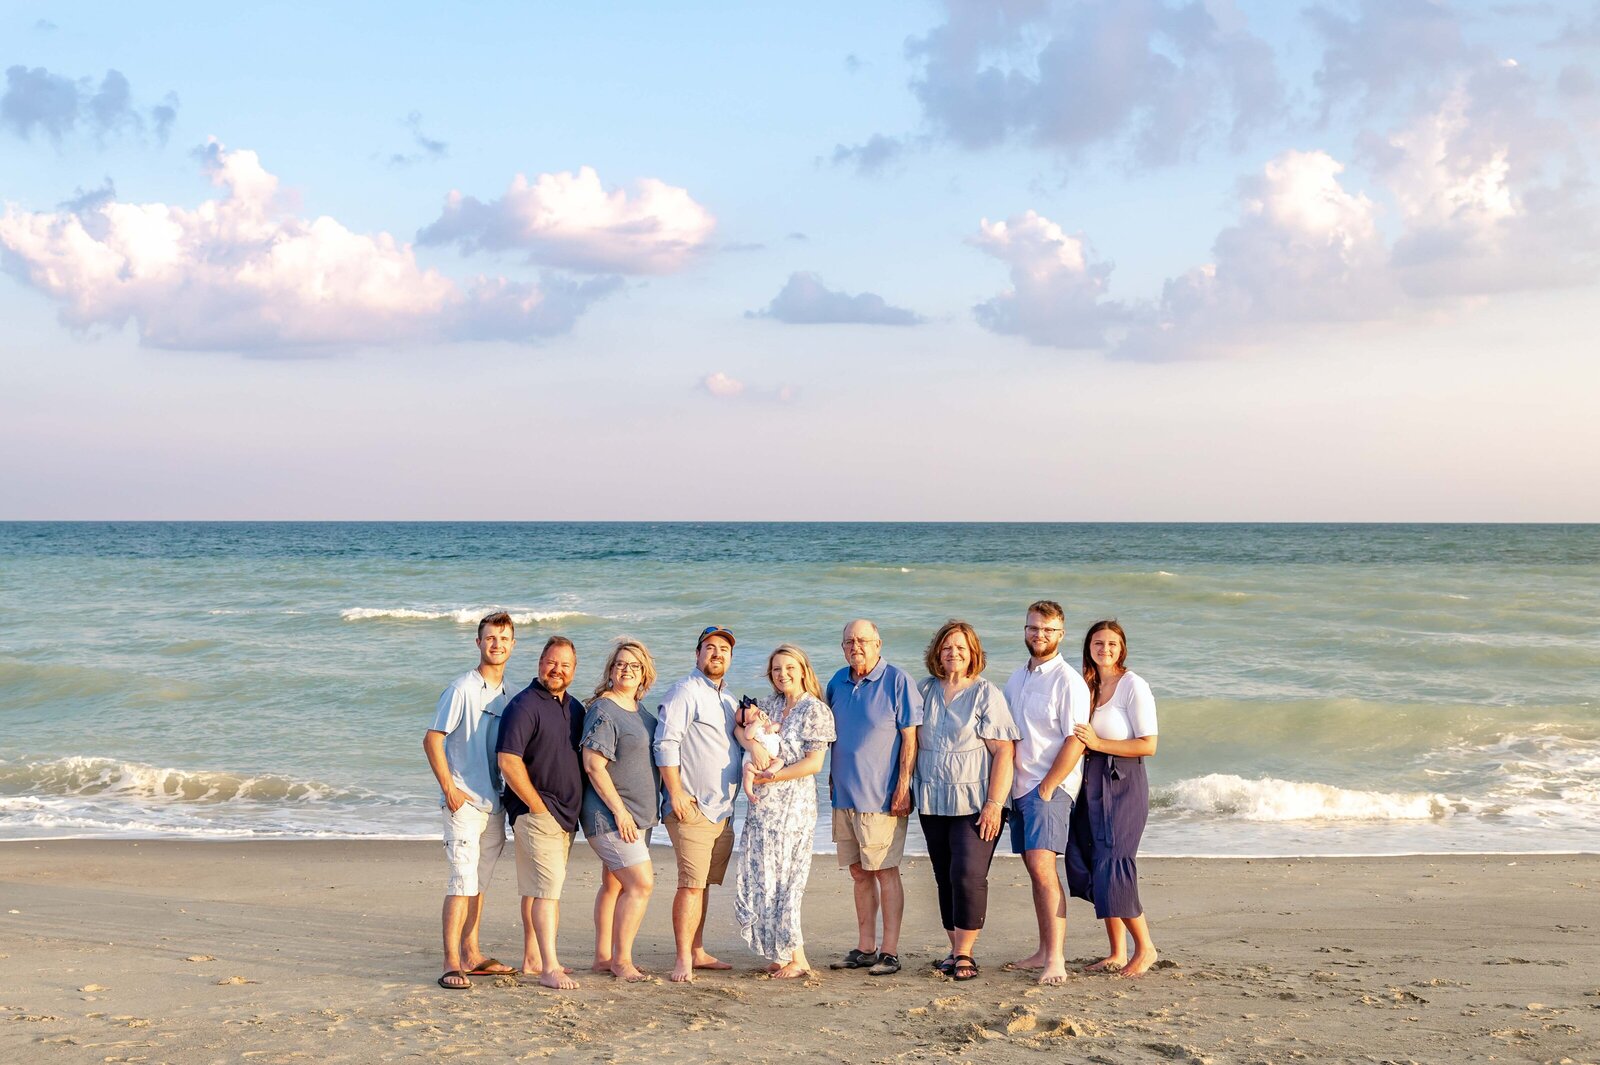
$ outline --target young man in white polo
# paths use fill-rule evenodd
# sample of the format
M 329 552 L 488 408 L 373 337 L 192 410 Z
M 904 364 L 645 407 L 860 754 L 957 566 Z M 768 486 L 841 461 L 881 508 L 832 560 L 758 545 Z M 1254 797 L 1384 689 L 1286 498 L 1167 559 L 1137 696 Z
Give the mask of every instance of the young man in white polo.
M 1058 653 L 1064 632 L 1064 613 L 1058 602 L 1043 600 L 1031 604 L 1025 618 L 1024 641 L 1030 655 L 1027 664 L 1010 676 L 1004 694 L 1022 738 L 1014 746 L 1012 844 L 1014 852 L 1022 856 L 1031 881 L 1039 935 L 1038 949 L 1030 956 L 1011 963 L 1015 968 L 1040 970 L 1039 983 L 1054 984 L 1064 982 L 1065 897 L 1055 863 L 1066 852 L 1072 808 L 1082 780 L 1084 744 L 1073 735 L 1074 726 L 1089 721 L 1091 696 L 1085 679 Z
M 423 749 L 440 789 L 444 825 L 443 838 L 449 873 L 442 913 L 444 965 L 438 984 L 446 989 L 467 989 L 472 975 L 504 975 L 515 971 L 493 958 L 484 957 L 478 943 L 484 891 L 505 843 L 505 816 L 500 797 L 501 785 L 495 753 L 501 715 L 509 699 L 503 682 L 505 667 L 516 643 L 512 617 L 502 612 L 488 615 L 479 622 L 476 639 L 480 660 L 476 668 L 454 679 L 440 697 L 433 723 L 424 735 Z

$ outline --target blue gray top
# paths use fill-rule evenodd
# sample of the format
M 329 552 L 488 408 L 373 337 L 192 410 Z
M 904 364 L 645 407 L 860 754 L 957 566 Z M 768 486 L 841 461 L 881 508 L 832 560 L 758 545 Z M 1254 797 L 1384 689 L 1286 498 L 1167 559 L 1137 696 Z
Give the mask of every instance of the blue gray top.
M 900 730 L 923 724 L 923 701 L 906 672 L 880 659 L 876 666 L 859 681 L 853 680 L 848 666 L 839 670 L 827 683 L 826 700 L 832 709 L 837 736 L 831 755 L 832 803 L 835 809 L 888 813 L 897 776 L 902 742 Z
M 607 773 L 624 806 L 643 834 L 657 823 L 657 797 L 660 787 L 660 778 L 652 756 L 652 740 L 657 724 L 657 718 L 642 705 L 634 712 L 618 705 L 607 695 L 588 705 L 579 750 L 594 750 L 607 760 Z M 586 779 L 580 822 L 586 838 L 618 832 L 616 819 L 590 781 Z
M 689 676 L 671 686 L 659 707 L 655 736 L 655 758 L 658 767 L 677 766 L 684 789 L 697 801 L 703 814 L 714 823 L 730 818 L 741 780 L 743 751 L 734 737 L 736 704 L 732 696 L 714 684 L 698 668 Z M 663 786 L 660 807 L 663 817 L 671 808 Z
M 966 816 L 979 813 L 986 800 L 992 759 L 984 740 L 1016 740 L 1020 737 L 1002 690 L 981 676 L 946 705 L 940 681 L 929 676 L 917 686 L 924 699 L 924 722 L 918 733 L 918 754 L 914 788 L 917 808 L 923 814 L 946 816 Z
M 489 814 L 501 811 L 501 780 L 495 753 L 502 714 L 509 700 L 504 684 L 490 686 L 475 668 L 454 679 L 440 696 L 434 720 L 427 730 L 445 733 L 444 752 L 454 784 L 469 795 L 471 804 Z M 446 805 L 441 795 L 440 806 Z

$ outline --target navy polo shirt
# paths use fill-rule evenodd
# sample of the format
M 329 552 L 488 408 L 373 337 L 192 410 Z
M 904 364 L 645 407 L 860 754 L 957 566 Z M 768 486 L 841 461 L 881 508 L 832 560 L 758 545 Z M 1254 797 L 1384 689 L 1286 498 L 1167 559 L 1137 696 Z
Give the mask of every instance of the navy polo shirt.
M 503 714 L 496 753 L 512 753 L 523 759 L 530 781 L 558 824 L 569 833 L 577 829 L 585 781 L 579 751 L 584 711 L 582 704 L 565 692 L 560 700 L 555 699 L 537 678 L 511 701 Z M 507 785 L 503 793 L 504 807 L 511 823 L 529 810 L 527 804 Z

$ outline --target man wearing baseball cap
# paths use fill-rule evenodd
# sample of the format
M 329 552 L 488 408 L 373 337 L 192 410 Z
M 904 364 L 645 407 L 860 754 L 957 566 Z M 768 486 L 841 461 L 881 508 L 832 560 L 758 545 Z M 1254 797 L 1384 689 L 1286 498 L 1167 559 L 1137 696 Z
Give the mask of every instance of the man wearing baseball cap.
M 741 777 L 741 749 L 734 737 L 737 707 L 723 686 L 735 641 L 732 632 L 715 624 L 704 629 L 697 638 L 695 671 L 669 688 L 658 710 L 654 755 L 662 777 L 662 819 L 674 847 L 678 871 L 678 886 L 673 902 L 672 917 L 677 957 L 670 979 L 677 982 L 693 981 L 695 969 L 727 969 L 731 967 L 707 953 L 703 945 L 707 887 L 722 884 L 733 846 L 732 812 Z

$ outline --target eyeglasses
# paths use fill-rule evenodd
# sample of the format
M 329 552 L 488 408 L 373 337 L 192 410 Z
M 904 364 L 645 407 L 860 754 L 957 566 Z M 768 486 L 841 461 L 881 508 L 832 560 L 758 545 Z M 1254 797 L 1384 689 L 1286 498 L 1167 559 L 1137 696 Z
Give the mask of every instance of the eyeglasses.
M 1032 635 L 1062 634 L 1065 630 L 1061 627 L 1047 627 L 1025 626 L 1025 633 Z
M 619 661 L 614 664 L 613 671 L 621 673 L 642 673 L 643 666 L 639 663 L 635 662 L 625 662 Z
M 875 638 L 847 638 L 842 641 L 842 646 L 847 647 L 861 646 L 862 647 L 869 646 L 882 642 Z

